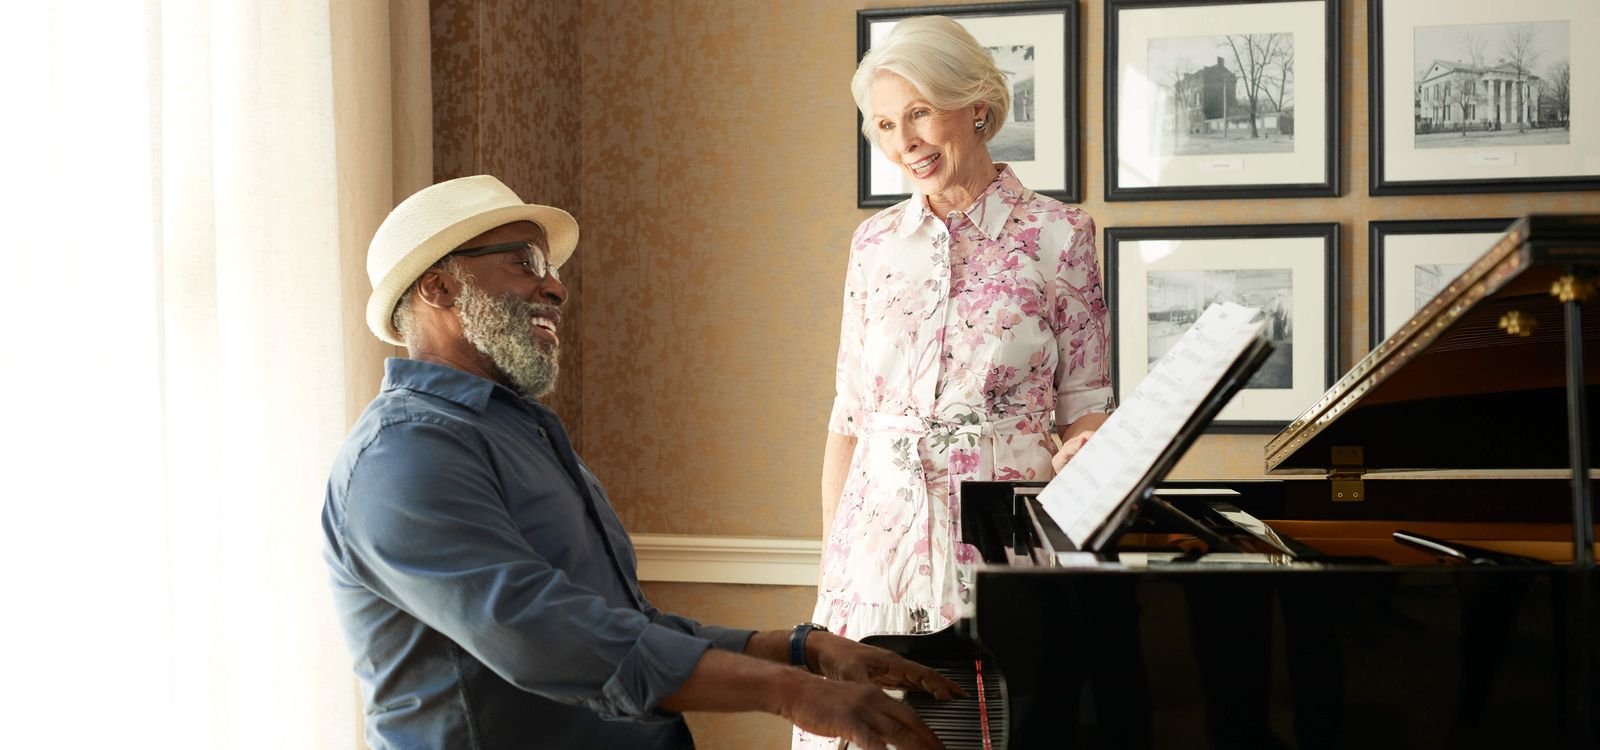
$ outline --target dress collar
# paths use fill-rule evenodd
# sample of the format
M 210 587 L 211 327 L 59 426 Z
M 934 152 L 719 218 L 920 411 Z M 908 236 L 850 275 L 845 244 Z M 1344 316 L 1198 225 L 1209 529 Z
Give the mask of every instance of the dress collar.
M 1008 164 L 998 164 L 1000 172 L 971 205 L 964 210 L 954 212 L 966 215 L 990 241 L 998 238 L 1015 206 L 1023 201 L 1027 190 L 1020 182 Z M 898 238 L 904 239 L 925 221 L 936 217 L 928 207 L 926 196 L 919 193 L 912 195 L 896 233 Z

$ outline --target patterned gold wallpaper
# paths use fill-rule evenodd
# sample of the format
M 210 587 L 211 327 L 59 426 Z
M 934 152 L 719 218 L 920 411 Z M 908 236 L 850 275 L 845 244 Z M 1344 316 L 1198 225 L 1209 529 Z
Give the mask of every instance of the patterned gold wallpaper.
M 611 490 L 624 520 L 632 529 L 672 533 L 820 536 L 816 478 L 831 392 L 846 244 L 851 230 L 867 214 L 854 208 L 853 109 L 844 87 L 853 66 L 853 8 L 846 3 L 676 2 L 648 4 L 605 0 L 583 3 L 583 198 L 592 218 L 583 251 L 594 274 L 586 290 L 583 371 L 592 399 L 585 414 L 585 455 Z
M 582 212 L 578 177 L 580 161 L 579 24 L 578 1 L 532 2 L 525 0 L 445 0 L 431 3 L 432 61 L 434 101 L 434 178 L 440 180 L 481 173 L 495 174 L 527 201 L 558 206 L 574 214 L 588 235 Z M 560 328 L 563 345 L 560 360 L 563 375 L 547 402 L 562 415 L 568 429 L 581 446 L 585 400 L 581 375 L 584 252 L 578 252 L 560 271 L 570 293 Z

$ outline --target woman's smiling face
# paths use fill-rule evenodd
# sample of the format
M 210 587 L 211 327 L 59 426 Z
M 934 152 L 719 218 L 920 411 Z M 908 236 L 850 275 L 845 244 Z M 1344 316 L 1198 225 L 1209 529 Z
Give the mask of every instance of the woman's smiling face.
M 927 196 L 943 196 L 955 189 L 968 191 L 975 180 L 980 190 L 992 177 L 992 163 L 975 122 L 983 119 L 986 105 L 981 103 L 957 110 L 941 110 L 934 107 L 914 85 L 902 76 L 884 70 L 872 82 L 870 98 L 873 122 L 879 147 L 886 157 L 901 167 L 911 178 L 918 192 Z

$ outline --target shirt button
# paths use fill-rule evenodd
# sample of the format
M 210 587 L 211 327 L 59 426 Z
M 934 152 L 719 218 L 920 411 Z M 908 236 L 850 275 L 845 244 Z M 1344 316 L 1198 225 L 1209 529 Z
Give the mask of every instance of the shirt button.
M 548 435 L 547 430 L 543 427 L 539 427 L 538 431 L 541 437 L 541 438 L 548 439 Z

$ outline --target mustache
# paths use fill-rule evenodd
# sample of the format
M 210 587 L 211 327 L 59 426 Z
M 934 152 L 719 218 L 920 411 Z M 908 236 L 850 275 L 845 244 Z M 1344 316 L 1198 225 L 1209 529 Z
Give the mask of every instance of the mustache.
M 523 301 L 518 301 L 522 303 L 517 307 L 517 311 L 532 316 L 548 318 L 559 324 L 562 318 L 561 310 L 558 305 L 543 303 L 531 303 Z
M 545 317 L 553 319 L 559 322 L 561 315 L 560 306 L 553 304 L 533 301 L 509 295 L 505 295 L 492 300 L 514 317 Z

